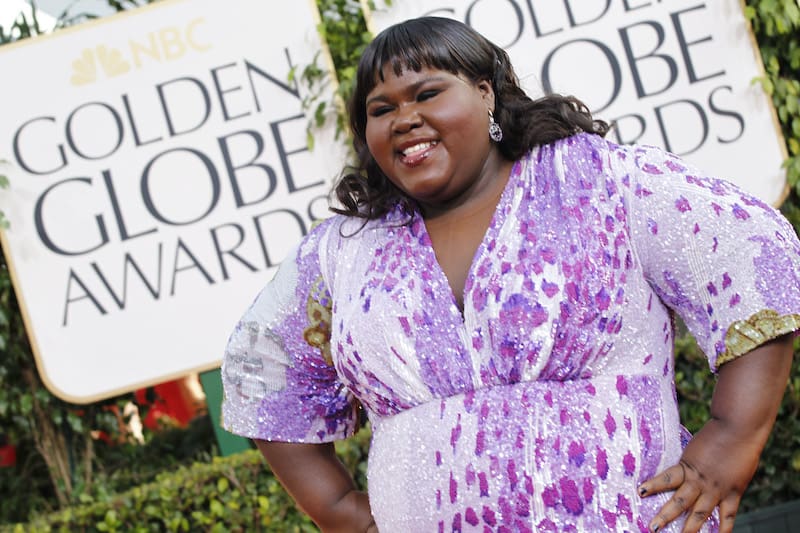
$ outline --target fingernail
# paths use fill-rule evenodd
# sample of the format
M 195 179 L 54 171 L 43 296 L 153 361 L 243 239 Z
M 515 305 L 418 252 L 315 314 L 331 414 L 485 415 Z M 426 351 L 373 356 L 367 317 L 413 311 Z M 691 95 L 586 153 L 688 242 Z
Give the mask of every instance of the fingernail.
M 639 489 L 639 494 L 640 496 L 644 496 L 647 492 L 647 488 L 645 486 L 641 486 Z
M 657 525 L 653 527 L 652 530 L 653 533 L 657 533 L 660 529 L 660 526 Z

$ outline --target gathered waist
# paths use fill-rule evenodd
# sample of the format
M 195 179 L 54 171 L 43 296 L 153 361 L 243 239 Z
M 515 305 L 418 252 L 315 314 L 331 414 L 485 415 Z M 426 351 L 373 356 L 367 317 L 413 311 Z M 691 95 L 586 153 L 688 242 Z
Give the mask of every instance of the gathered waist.
M 512 383 L 491 384 L 487 386 L 445 396 L 437 396 L 416 404 L 406 406 L 395 412 L 383 415 L 373 411 L 368 412 L 372 426 L 379 426 L 389 420 L 399 416 L 419 416 L 421 413 L 414 414 L 415 410 L 429 411 L 434 407 L 443 409 L 446 404 L 461 404 L 466 412 L 471 412 L 475 404 L 484 401 L 496 403 L 500 398 L 517 397 L 525 408 L 543 408 L 562 398 L 580 397 L 590 402 L 608 400 L 617 397 L 621 399 L 652 396 L 672 397 L 674 386 L 671 381 L 649 374 L 635 374 L 633 375 L 602 375 L 563 381 L 543 380 L 523 381 Z M 539 397 L 543 402 L 537 404 L 533 399 Z
M 670 384 L 649 375 L 633 376 L 606 376 L 564 382 L 538 381 L 495 386 L 428 401 L 374 422 L 368 470 L 370 497 L 377 520 L 403 525 L 393 529 L 399 531 L 428 530 L 426 524 L 408 522 L 410 516 L 452 517 L 481 502 L 513 502 L 513 510 L 527 524 L 565 513 L 585 530 L 616 530 L 598 521 L 607 513 L 618 513 L 618 505 L 630 506 L 632 517 L 638 514 L 637 506 L 656 502 L 640 502 L 635 492 L 637 485 L 680 458 L 680 426 Z

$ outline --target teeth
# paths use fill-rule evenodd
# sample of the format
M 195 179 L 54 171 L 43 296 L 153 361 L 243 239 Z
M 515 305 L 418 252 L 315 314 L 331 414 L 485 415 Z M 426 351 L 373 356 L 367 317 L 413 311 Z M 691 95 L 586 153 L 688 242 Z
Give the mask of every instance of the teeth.
M 425 142 L 409 147 L 402 151 L 403 155 L 406 156 L 426 149 L 436 144 L 436 142 Z

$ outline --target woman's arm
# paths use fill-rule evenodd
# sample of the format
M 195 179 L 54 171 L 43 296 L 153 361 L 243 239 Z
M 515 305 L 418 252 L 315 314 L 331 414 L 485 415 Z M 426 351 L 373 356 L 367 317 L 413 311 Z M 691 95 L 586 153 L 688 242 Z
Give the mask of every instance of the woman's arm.
M 274 442 L 255 440 L 256 444 L 266 459 L 275 475 L 303 512 L 309 515 L 324 533 L 355 533 L 359 532 L 378 533 L 371 514 L 367 495 L 357 490 L 351 476 L 339 460 L 331 443 L 312 444 Z
M 650 531 L 660 531 L 666 525 L 685 513 L 687 517 L 683 533 L 697 532 L 717 505 L 720 509 L 720 533 L 731 533 L 741 496 L 756 470 L 760 455 L 774 423 L 790 372 L 793 352 L 792 335 L 784 335 L 753 350 L 721 367 L 711 403 L 711 418 L 684 449 L 680 462 L 643 483 L 640 488 L 640 495 L 646 496 L 675 489 L 672 497 L 651 521 Z

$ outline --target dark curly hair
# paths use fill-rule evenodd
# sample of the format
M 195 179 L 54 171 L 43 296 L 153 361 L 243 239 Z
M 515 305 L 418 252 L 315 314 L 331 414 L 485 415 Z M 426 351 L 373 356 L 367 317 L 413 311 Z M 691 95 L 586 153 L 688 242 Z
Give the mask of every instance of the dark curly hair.
M 397 76 L 407 69 L 419 72 L 424 67 L 437 69 L 463 76 L 474 83 L 484 80 L 491 82 L 495 96 L 494 117 L 505 133 L 498 147 L 503 157 L 514 162 L 537 145 L 546 144 L 582 131 L 605 135 L 610 127 L 606 122 L 594 119 L 585 104 L 574 97 L 552 94 L 533 100 L 522 90 L 507 53 L 468 26 L 453 19 L 438 17 L 421 17 L 396 24 L 382 31 L 366 48 L 359 61 L 354 91 L 348 103 L 349 121 L 357 163 L 347 168 L 334 187 L 335 195 L 342 207 L 331 207 L 337 213 L 368 219 L 378 218 L 398 205 L 407 213 L 411 213 L 413 201 L 405 196 L 383 173 L 369 151 L 366 140 L 367 113 L 365 104 L 367 96 L 383 78 L 383 70 L 388 64 Z

